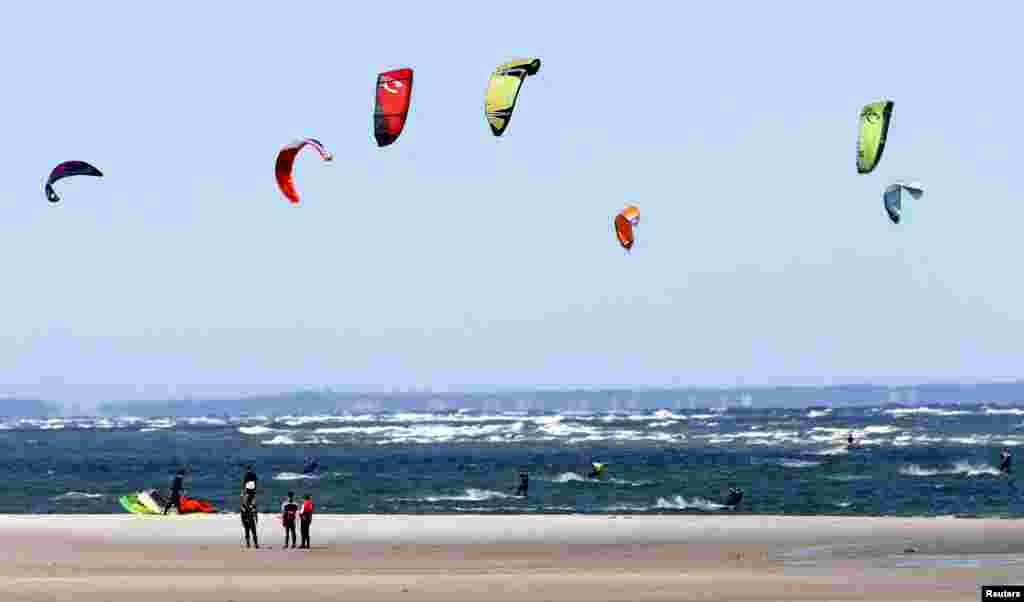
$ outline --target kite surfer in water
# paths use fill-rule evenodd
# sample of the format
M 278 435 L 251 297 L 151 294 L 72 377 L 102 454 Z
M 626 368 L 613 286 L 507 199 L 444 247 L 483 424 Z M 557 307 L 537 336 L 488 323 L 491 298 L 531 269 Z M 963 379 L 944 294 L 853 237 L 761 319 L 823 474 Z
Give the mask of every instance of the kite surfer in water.
M 1011 474 L 1011 455 L 1008 449 L 1004 448 L 1001 453 L 1001 457 L 999 469 L 1002 472 L 1006 474 Z
M 604 476 L 605 472 L 605 463 L 592 462 L 593 469 L 587 476 L 588 479 L 600 479 Z
M 529 484 L 529 477 L 527 472 L 521 472 L 519 476 L 520 476 L 520 483 L 516 491 L 516 495 L 520 495 L 526 497 L 528 492 Z
M 742 490 L 732 485 L 729 490 L 729 494 L 725 503 L 725 505 L 734 508 L 739 504 L 742 499 L 744 494 Z
M 313 475 L 318 473 L 319 467 L 319 463 L 317 459 L 307 457 L 304 465 L 303 474 L 309 475 Z

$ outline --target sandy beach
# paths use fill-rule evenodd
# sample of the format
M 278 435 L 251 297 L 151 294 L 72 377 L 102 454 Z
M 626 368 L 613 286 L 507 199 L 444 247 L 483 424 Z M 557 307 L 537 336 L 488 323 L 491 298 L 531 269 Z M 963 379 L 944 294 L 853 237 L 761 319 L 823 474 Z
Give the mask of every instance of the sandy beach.
M 981 584 L 1024 583 L 1024 521 L 998 520 L 743 516 L 370 516 L 322 515 L 315 518 L 312 550 L 284 550 L 281 527 L 270 515 L 261 516 L 261 550 L 244 548 L 237 514 L 166 519 L 115 515 L 0 516 L 0 588 L 4 600 L 176 600 L 215 601 L 240 600 L 462 600 L 471 601 L 536 600 L 623 601 L 646 600 L 900 600 L 978 600 Z

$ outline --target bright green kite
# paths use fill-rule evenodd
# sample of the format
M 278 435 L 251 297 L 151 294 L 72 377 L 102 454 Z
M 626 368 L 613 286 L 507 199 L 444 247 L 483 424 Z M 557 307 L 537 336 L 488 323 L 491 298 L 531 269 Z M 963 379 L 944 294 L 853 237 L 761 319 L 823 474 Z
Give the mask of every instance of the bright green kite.
M 884 150 L 894 103 L 887 100 L 882 100 L 865 105 L 860 114 L 860 125 L 857 149 L 857 171 L 861 174 L 870 173 L 876 166 L 880 160 Z

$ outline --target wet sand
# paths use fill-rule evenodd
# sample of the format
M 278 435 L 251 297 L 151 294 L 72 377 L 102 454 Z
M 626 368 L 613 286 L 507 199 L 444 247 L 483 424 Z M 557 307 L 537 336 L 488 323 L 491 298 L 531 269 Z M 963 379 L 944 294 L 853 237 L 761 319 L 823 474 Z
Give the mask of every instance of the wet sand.
M 359 516 L 319 515 L 313 523 L 313 550 L 281 549 L 284 533 L 273 516 L 260 516 L 261 550 L 245 549 L 238 515 L 197 516 L 167 519 L 126 515 L 48 516 L 0 516 L 0 599 L 7 600 L 154 601 L 447 600 L 451 601 L 560 600 L 596 601 L 673 600 L 785 601 L 810 600 L 978 600 L 981 584 L 1024 583 L 1024 521 L 851 517 L 697 516 Z

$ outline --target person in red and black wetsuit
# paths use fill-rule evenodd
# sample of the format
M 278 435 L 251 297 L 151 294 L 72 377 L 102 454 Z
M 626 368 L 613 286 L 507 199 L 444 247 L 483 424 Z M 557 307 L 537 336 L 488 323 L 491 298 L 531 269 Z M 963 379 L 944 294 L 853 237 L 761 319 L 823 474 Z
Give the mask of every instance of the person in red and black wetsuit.
M 310 549 L 310 528 L 313 515 L 314 506 L 310 495 L 306 494 L 299 512 L 301 540 L 300 548 Z

